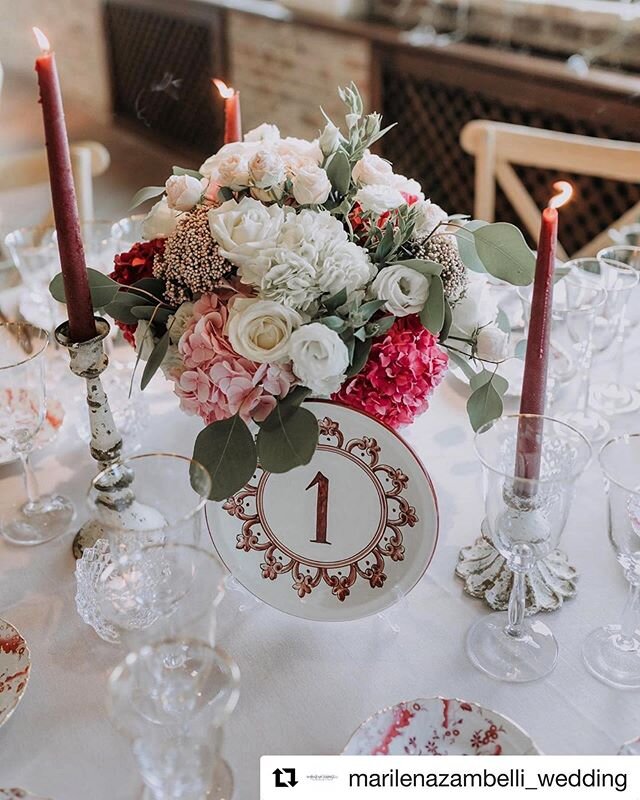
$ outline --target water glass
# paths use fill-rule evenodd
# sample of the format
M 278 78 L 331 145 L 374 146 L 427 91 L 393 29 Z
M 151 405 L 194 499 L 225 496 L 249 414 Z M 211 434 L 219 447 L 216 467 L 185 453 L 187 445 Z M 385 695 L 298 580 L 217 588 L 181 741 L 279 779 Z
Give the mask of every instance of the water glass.
M 69 499 L 59 494 L 41 494 L 30 460 L 35 438 L 43 423 L 46 410 L 45 354 L 49 339 L 47 332 L 26 323 L 0 323 L 0 437 L 10 444 L 14 453 L 22 462 L 26 500 L 2 518 L 0 529 L 5 538 L 15 544 L 32 545 L 44 543 L 66 533 L 75 515 L 75 508 Z
M 144 240 L 142 229 L 147 214 L 134 214 L 119 220 L 115 223 L 116 229 L 119 234 L 120 253 L 131 249 L 134 245 Z
M 608 499 L 608 534 L 629 585 L 628 599 L 620 623 L 598 628 L 590 634 L 583 646 L 583 657 L 588 670 L 602 682 L 620 689 L 640 689 L 640 433 L 624 435 L 609 441 L 603 446 L 599 456 L 600 465 L 603 471 Z
M 618 245 L 602 249 L 598 253 L 598 258 L 605 260 L 623 264 L 631 268 L 640 274 L 640 245 L 635 246 L 627 245 Z M 640 282 L 632 289 L 627 303 L 625 317 L 625 325 L 627 330 L 634 328 L 640 324 Z
M 108 538 L 113 559 L 148 545 L 169 543 L 198 544 L 202 530 L 202 511 L 211 490 L 211 479 L 207 470 L 197 462 L 187 457 L 169 453 L 149 453 L 123 459 L 107 467 L 93 479 L 89 492 L 88 501 L 95 518 L 103 526 L 104 538 Z
M 483 528 L 514 574 L 508 612 L 494 613 L 482 618 L 472 626 L 467 635 L 467 652 L 474 666 L 495 679 L 512 682 L 525 682 L 542 678 L 553 670 L 557 661 L 558 645 L 550 629 L 538 620 L 530 621 L 525 618 L 525 596 L 527 575 L 538 561 L 549 555 L 557 546 L 569 513 L 575 482 L 590 461 L 591 448 L 586 438 L 571 426 L 547 417 L 517 414 L 504 417 L 480 429 L 475 436 L 476 451 L 482 464 L 486 515 Z

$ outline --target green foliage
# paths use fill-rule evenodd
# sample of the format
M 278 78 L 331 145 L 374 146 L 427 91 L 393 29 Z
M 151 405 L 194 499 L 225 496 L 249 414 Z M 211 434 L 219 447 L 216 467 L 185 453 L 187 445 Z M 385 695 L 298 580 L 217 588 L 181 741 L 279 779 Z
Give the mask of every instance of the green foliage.
M 409 259 L 407 260 L 396 261 L 389 266 L 401 265 L 414 270 L 426 277 L 438 276 L 442 273 L 443 266 L 437 262 L 421 259 Z
M 340 148 L 331 155 L 326 166 L 327 175 L 332 185 L 333 189 L 341 195 L 346 195 L 349 191 L 351 180 L 351 164 L 348 155 L 344 150 Z
M 131 202 L 130 210 L 134 209 L 146 202 L 163 194 L 165 190 L 165 186 L 147 186 L 140 189 L 134 196 Z
M 177 166 L 173 166 L 173 175 L 177 176 L 186 175 L 193 177 L 199 180 L 205 177 L 198 171 L 194 170 Z
M 457 241 L 460 258 L 468 269 L 476 272 L 485 273 L 486 269 L 476 250 L 474 232 L 489 224 L 481 220 L 471 220 L 454 232 Z
M 257 464 L 257 454 L 256 445 L 249 429 L 238 414 L 228 419 L 214 422 L 206 426 L 197 436 L 194 447 L 193 458 L 205 467 L 211 476 L 212 488 L 209 499 L 217 501 L 225 500 L 243 487 L 253 477 Z
M 144 390 L 160 366 L 167 353 L 170 342 L 169 333 L 168 328 L 155 345 L 146 363 L 141 380 L 141 389 Z
M 92 304 L 94 309 L 100 309 L 107 308 L 110 303 L 114 300 L 116 295 L 121 287 L 118 283 L 102 273 L 92 268 L 88 268 L 87 272 Z M 62 303 L 66 303 L 66 298 L 62 273 L 58 273 L 52 280 L 49 286 L 49 290 L 54 299 Z
M 429 293 L 425 304 L 420 314 L 420 320 L 423 326 L 437 337 L 443 326 L 445 318 L 445 303 L 444 288 L 442 280 L 438 275 L 432 275 L 430 282 Z
M 284 473 L 296 467 L 309 463 L 315 452 L 319 434 L 318 423 L 314 414 L 307 409 L 296 406 L 283 409 L 280 402 L 263 423 L 259 423 L 260 429 L 256 439 L 258 457 L 261 465 L 265 470 L 275 473 Z
M 478 255 L 488 272 L 495 277 L 514 285 L 521 286 L 530 284 L 533 280 L 535 269 L 535 256 L 527 245 L 521 232 L 517 227 L 508 223 L 496 223 L 478 228 L 473 234 Z
M 492 379 L 481 383 L 472 392 L 467 402 L 467 411 L 473 430 L 477 431 L 484 425 L 501 416 L 503 409 L 503 401 L 502 396 L 498 391 Z

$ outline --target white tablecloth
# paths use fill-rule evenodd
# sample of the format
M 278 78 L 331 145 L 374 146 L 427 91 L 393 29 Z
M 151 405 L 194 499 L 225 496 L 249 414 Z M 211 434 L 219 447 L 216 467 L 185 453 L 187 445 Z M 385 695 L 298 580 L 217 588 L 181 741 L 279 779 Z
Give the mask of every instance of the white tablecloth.
M 236 658 L 242 671 L 242 698 L 227 728 L 224 752 L 235 773 L 237 800 L 258 800 L 258 758 L 263 754 L 327 754 L 340 752 L 357 725 L 377 709 L 402 700 L 439 694 L 477 701 L 506 714 L 526 729 L 546 754 L 614 754 L 624 740 L 640 735 L 639 696 L 607 688 L 589 675 L 581 662 L 581 641 L 594 626 L 618 620 L 627 588 L 606 535 L 604 489 L 596 463 L 581 479 L 563 543 L 581 574 L 578 596 L 546 619 L 559 639 L 561 651 L 557 669 L 546 681 L 525 685 L 500 684 L 477 672 L 465 657 L 465 630 L 488 608 L 463 594 L 461 582 L 453 575 L 459 548 L 477 537 L 482 514 L 480 470 L 472 449 L 472 435 L 464 411 L 465 397 L 451 377 L 435 393 L 430 411 L 405 433 L 429 469 L 439 497 L 442 533 L 433 563 L 420 583 L 386 620 L 375 617 L 352 623 L 311 623 L 283 615 L 237 591 L 229 593 L 221 611 L 220 644 Z M 36 548 L 17 548 L 0 541 L 0 615 L 15 624 L 29 642 L 33 664 L 28 690 L 12 718 L 0 730 L 0 787 L 16 785 L 57 800 L 132 800 L 141 786 L 125 739 L 113 729 L 105 713 L 106 680 L 123 651 L 102 641 L 76 615 L 74 568 L 69 536 Z M 83 497 L 94 468 L 85 445 L 78 438 L 69 418 L 56 444 L 35 458 L 43 489 L 55 486 L 71 495 L 84 515 Z M 160 377 L 155 379 L 149 396 L 152 412 L 150 427 L 141 436 L 142 450 L 171 450 L 189 455 L 198 422 L 178 412 L 175 399 Z M 4 503 L 22 486 L 16 467 L 0 468 L 0 493 Z M 628 429 L 640 427 L 638 415 L 621 421 Z

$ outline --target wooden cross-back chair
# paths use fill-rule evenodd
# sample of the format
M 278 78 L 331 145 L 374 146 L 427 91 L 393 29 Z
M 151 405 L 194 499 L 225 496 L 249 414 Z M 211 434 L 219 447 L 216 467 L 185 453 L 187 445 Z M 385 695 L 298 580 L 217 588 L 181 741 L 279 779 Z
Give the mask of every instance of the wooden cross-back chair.
M 640 183 L 640 144 L 595 138 L 484 120 L 474 120 L 466 125 L 461 131 L 461 143 L 464 150 L 475 157 L 475 193 L 474 216 L 493 223 L 495 216 L 496 184 L 500 187 L 530 234 L 537 240 L 541 222 L 541 212 L 517 174 L 513 165 L 534 167 L 630 183 Z M 605 230 L 571 257 L 594 256 L 599 249 L 611 243 L 609 234 Z M 625 213 L 612 227 L 621 227 L 632 223 L 640 219 L 640 202 Z M 565 260 L 569 256 L 559 243 L 558 255 Z

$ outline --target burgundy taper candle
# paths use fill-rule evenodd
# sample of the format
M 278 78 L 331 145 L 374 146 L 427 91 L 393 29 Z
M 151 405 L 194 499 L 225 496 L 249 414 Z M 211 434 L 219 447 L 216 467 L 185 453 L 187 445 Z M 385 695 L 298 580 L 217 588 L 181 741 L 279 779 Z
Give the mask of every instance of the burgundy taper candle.
M 520 414 L 543 416 L 545 412 L 549 350 L 552 314 L 553 290 L 558 228 L 558 208 L 571 196 L 572 190 L 569 184 L 559 182 L 553 186 L 561 190 L 561 194 L 551 200 L 549 207 L 544 209 L 538 247 L 528 333 L 520 409 Z M 534 480 L 539 479 L 543 429 L 542 420 L 521 419 L 519 423 L 516 453 L 516 477 Z
M 40 30 L 34 30 L 42 51 L 35 63 L 39 86 L 43 117 L 52 201 L 69 322 L 69 335 L 72 341 L 79 342 L 89 340 L 97 335 L 90 292 L 71 165 L 71 161 L 60 86 L 54 55 L 48 48 L 48 42 Z

